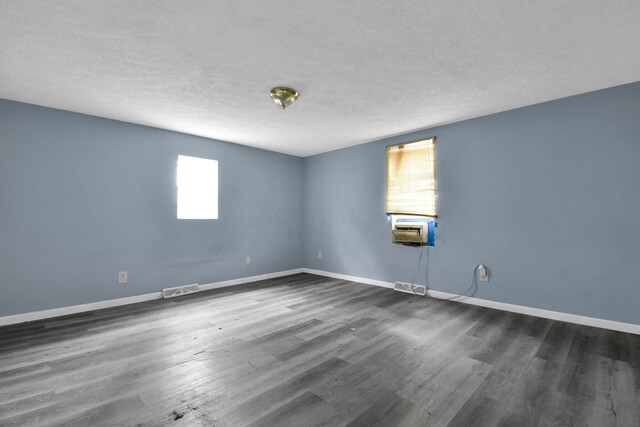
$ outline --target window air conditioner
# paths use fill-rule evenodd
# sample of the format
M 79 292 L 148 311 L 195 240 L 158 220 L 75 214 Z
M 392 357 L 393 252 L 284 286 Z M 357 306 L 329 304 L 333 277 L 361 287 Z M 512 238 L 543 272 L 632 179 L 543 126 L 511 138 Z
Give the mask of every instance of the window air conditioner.
M 387 214 L 388 222 L 392 229 L 392 243 L 397 244 L 417 246 L 435 246 L 435 229 L 438 225 L 435 218 L 422 217 L 396 216 L 391 214 Z
M 416 223 L 418 222 L 408 223 L 396 222 L 392 230 L 393 244 L 416 245 L 423 245 L 427 244 L 427 236 L 428 230 L 427 223 Z

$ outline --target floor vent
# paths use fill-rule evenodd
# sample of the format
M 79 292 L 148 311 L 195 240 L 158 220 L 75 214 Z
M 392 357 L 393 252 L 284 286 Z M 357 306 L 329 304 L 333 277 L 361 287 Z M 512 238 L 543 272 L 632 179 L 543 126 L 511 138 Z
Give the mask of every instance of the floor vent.
M 194 293 L 199 292 L 199 284 L 191 284 L 187 285 L 178 287 L 168 288 L 162 290 L 163 296 L 166 299 Z
M 422 285 L 414 285 L 410 283 L 406 282 L 395 282 L 394 290 L 407 293 L 423 296 L 426 294 L 426 286 Z

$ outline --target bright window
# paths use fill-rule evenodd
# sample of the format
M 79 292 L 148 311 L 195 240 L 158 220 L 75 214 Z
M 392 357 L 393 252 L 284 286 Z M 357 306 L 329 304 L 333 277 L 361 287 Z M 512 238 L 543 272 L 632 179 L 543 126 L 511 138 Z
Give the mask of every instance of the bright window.
M 218 162 L 215 160 L 179 155 L 177 163 L 177 219 L 218 219 Z
M 435 160 L 435 136 L 427 139 L 406 143 L 386 146 L 386 166 L 387 176 L 386 199 L 386 213 L 396 215 L 415 215 L 431 217 L 436 217 L 436 183 Z

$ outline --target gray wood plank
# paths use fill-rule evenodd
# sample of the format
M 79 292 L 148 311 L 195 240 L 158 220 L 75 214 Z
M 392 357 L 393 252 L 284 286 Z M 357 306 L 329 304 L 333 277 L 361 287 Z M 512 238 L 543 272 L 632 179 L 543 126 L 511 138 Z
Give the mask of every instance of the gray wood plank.
M 298 274 L 166 300 L 159 300 L 0 328 L 0 425 L 215 425 L 219 426 L 274 425 L 515 426 L 578 425 L 599 426 L 640 426 L 640 336 L 604 330 L 405 294 L 352 282 L 305 274 Z

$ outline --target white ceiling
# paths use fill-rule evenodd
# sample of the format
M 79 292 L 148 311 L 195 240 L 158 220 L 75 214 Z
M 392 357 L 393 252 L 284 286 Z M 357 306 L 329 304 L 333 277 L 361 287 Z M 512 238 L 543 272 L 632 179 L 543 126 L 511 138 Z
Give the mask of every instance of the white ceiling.
M 640 0 L 402 0 L 316 0 L 68 1 L 0 0 L 0 97 L 193 134 L 303 156 L 549 100 L 640 80 Z M 274 85 L 289 85 L 300 91 L 300 99 L 284 112 L 271 103 L 268 92 Z

